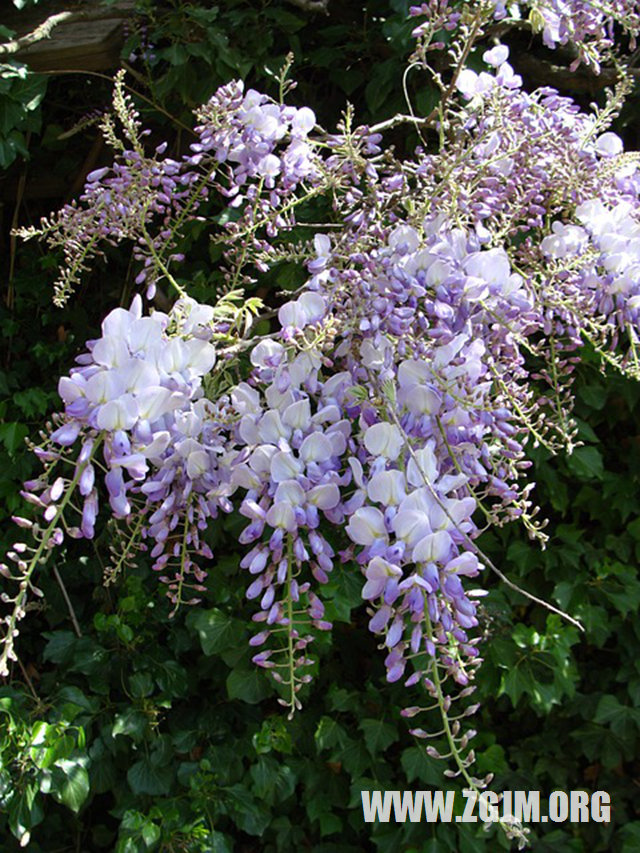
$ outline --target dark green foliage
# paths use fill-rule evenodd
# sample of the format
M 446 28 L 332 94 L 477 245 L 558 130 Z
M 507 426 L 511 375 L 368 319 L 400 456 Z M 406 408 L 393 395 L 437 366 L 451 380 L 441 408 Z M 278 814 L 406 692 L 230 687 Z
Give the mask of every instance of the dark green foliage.
M 0 63 L 0 168 L 8 168 L 19 155 L 26 157 L 28 153 L 28 143 L 25 135 L 40 131 L 41 117 L 38 109 L 45 94 L 47 81 L 43 75 L 30 74 L 27 67 L 19 62 Z M 0 37 L 12 35 L 10 31 L 0 25 Z

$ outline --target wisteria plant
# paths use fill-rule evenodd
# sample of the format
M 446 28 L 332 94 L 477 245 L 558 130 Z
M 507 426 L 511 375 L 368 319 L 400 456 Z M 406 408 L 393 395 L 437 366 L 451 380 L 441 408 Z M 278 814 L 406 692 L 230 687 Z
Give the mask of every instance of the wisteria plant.
M 67 537 L 90 539 L 110 515 L 120 528 L 120 543 L 105 581 L 111 583 L 138 552 L 147 550 L 174 606 L 196 605 L 208 577 L 215 584 L 217 562 L 205 535 L 223 512 L 244 516 L 238 579 L 255 605 L 254 663 L 274 677 L 289 714 L 300 708 L 316 633 L 330 630 L 321 594 L 337 559 L 360 579 L 370 629 L 379 639 L 389 682 L 403 681 L 415 737 L 447 743 L 444 750 L 426 746 L 429 755 L 445 757 L 467 786 L 477 789 L 489 783 L 472 775 L 471 731 L 461 725 L 477 707 L 466 703 L 480 659 L 482 577 L 488 570 L 514 585 L 475 543 L 482 530 L 518 519 L 542 547 L 546 536 L 533 503 L 526 444 L 571 452 L 576 443 L 571 376 L 585 346 L 630 377 L 640 377 L 637 348 L 640 325 L 640 175 L 637 158 L 609 128 L 631 86 L 614 48 L 615 27 L 629 42 L 640 29 L 639 9 L 631 2 L 450 3 L 436 0 L 412 8 L 416 46 L 408 69 L 425 73 L 441 94 L 430 115 L 397 115 L 374 127 L 357 126 L 349 108 L 335 133 L 319 128 L 312 108 L 286 105 L 292 85 L 283 71 L 278 100 L 230 82 L 197 112 L 197 141 L 181 160 L 166 157 L 166 144 L 151 150 L 121 74 L 116 79 L 113 112 L 102 122 L 115 162 L 90 174 L 81 197 L 23 236 L 39 236 L 66 255 L 54 296 L 61 306 L 107 244 L 131 244 L 140 294 L 110 313 L 58 389 L 64 405 L 33 448 L 44 468 L 22 493 L 38 515 L 13 519 L 31 537 L 8 553 L 1 674 L 8 675 L 19 626 L 37 589 L 37 573 Z M 576 63 L 616 65 L 619 82 L 602 109 L 587 113 L 549 87 L 526 92 L 497 33 L 526 24 L 541 32 L 546 46 L 572 44 Z M 224 246 L 224 288 L 205 303 L 194 300 L 179 271 L 184 257 L 176 250 L 185 227 L 199 218 L 208 237 Z M 305 269 L 306 281 L 295 293 L 268 305 L 243 295 L 284 260 Z M 383 136 L 400 128 L 419 135 L 420 147 L 400 160 Z M 221 224 L 202 215 L 214 193 L 227 200 L 229 214 Z M 441 731 L 420 728 L 419 715 L 436 707 L 441 715 Z M 166 312 L 153 306 L 168 287 L 176 300 Z M 505 827 L 521 840 L 522 828 Z

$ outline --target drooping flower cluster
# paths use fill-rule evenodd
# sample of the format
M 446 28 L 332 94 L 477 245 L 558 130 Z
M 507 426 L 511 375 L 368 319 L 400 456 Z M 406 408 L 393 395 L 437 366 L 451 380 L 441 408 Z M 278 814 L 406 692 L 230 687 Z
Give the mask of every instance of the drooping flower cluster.
M 333 342 L 334 364 L 343 385 L 339 404 L 358 422 L 349 460 L 354 490 L 343 506 L 349 518 L 346 530 L 355 545 L 362 546 L 357 557 L 368 579 L 362 594 L 378 608 L 370 623 L 373 631 L 386 634 L 388 678 L 395 681 L 405 673 L 405 651 L 416 657 L 439 644 L 449 669 L 461 683 L 466 680 L 462 658 L 446 654 L 452 630 L 460 643 L 463 656 L 476 657 L 465 631 L 476 625 L 475 606 L 464 593 L 458 575 L 476 575 L 481 567 L 471 544 L 477 530 L 472 520 L 480 491 L 507 506 L 513 515 L 522 511 L 511 505 L 518 493 L 506 482 L 517 474 L 510 457 L 520 458 L 522 448 L 510 439 L 509 411 L 490 399 L 491 380 L 479 317 L 474 317 L 474 301 L 484 295 L 483 313 L 491 304 L 516 317 L 525 316 L 530 301 L 521 288 L 521 277 L 511 273 L 505 252 L 484 250 L 461 232 L 450 232 L 439 222 L 426 221 L 419 231 L 408 225 L 397 225 L 388 232 L 387 245 L 369 255 L 367 265 L 353 278 L 359 259 L 351 257 L 342 271 L 334 268 L 322 285 L 315 279 L 334 316 L 326 324 L 341 327 Z M 504 441 L 505 461 L 490 458 L 486 440 Z M 407 673 L 408 684 L 416 683 L 424 672 Z
M 299 690 L 308 681 L 309 645 L 316 631 L 330 628 L 321 594 L 339 560 L 360 577 L 371 631 L 382 639 L 388 680 L 427 690 L 447 719 L 446 678 L 468 691 L 477 659 L 478 594 L 469 584 L 491 562 L 477 547 L 482 526 L 520 518 L 534 537 L 543 538 L 524 476 L 526 441 L 572 445 L 570 371 L 585 339 L 606 359 L 632 373 L 640 316 L 640 178 L 637 165 L 608 126 L 616 105 L 594 118 L 549 88 L 527 94 L 500 44 L 483 53 L 485 72 L 459 66 L 444 91 L 438 150 L 421 149 L 403 162 L 381 153 L 379 128 L 353 128 L 349 112 L 335 135 L 317 135 L 312 110 L 285 106 L 235 82 L 219 90 L 199 114 L 198 141 L 181 163 L 145 155 L 125 106 L 133 153 L 125 151 L 114 173 L 92 174 L 83 200 L 94 222 L 103 221 L 94 238 L 114 239 L 118 211 L 129 237 L 137 239 L 148 298 L 162 277 L 179 291 L 171 313 L 144 312 L 138 295 L 129 310 L 115 309 L 59 389 L 66 408 L 39 453 L 47 471 L 27 489 L 48 525 L 33 548 L 18 542 L 11 555 L 21 581 L 2 659 L 6 663 L 36 564 L 69 533 L 93 538 L 104 494 L 114 518 L 126 522 L 150 553 L 176 605 L 202 586 L 213 556 L 205 538 L 218 512 L 236 511 L 247 520 L 238 542 L 247 549 L 239 563 L 258 630 L 251 639 L 254 662 L 274 675 L 292 712 L 300 705 Z M 246 324 L 228 307 L 200 305 L 186 295 L 167 267 L 179 228 L 215 186 L 240 216 L 226 227 L 228 281 L 245 283 L 282 258 L 305 262 L 307 281 L 277 312 L 278 325 L 253 342 Z M 454 61 L 467 57 L 488 18 L 504 17 L 509 9 L 486 3 L 459 13 L 440 1 L 413 9 L 432 18 L 417 34 L 428 41 L 437 26 L 464 30 Z M 290 228 L 311 197 L 322 194 L 331 200 L 332 229 L 308 221 L 310 240 L 295 242 Z M 608 13 L 581 3 L 581 18 L 550 31 L 553 43 L 605 25 Z M 80 258 L 87 245 L 86 218 L 78 209 L 58 220 L 58 239 L 76 226 Z M 453 737 L 448 746 L 466 780 L 468 761 L 458 753 L 467 743 Z M 129 197 L 127 173 L 144 178 L 145 199 Z M 69 525 L 70 496 L 77 491 L 83 501 L 78 526 Z M 612 351 L 622 343 L 631 349 L 623 358 Z M 71 477 L 58 472 L 69 461 L 74 466 Z M 249 366 L 235 356 L 249 349 Z M 550 16 L 568 11 L 544 5 Z
M 65 404 L 63 423 L 50 435 L 50 446 L 39 454 L 49 463 L 59 458 L 59 449 L 82 443 L 75 466 L 83 466 L 77 487 L 84 501 L 79 527 L 71 530 L 75 535 L 93 539 L 99 507 L 99 496 L 95 465 L 87 461 L 99 448 L 105 470 L 104 482 L 112 515 L 122 520 L 137 512 L 141 514 L 140 534 L 152 544 L 153 569 L 164 572 L 175 563 L 180 567 L 171 575 L 164 576 L 173 598 L 179 603 L 188 572 L 201 584 L 207 574 L 193 562 L 192 554 L 209 559 L 213 556 L 201 533 L 220 508 L 230 509 L 226 496 L 231 487 L 222 463 L 227 449 L 221 423 L 225 422 L 224 401 L 215 404 L 203 397 L 202 378 L 212 370 L 216 359 L 215 347 L 209 342 L 214 326 L 214 309 L 189 299 L 179 300 L 169 315 L 157 311 L 143 317 L 141 297 L 136 296 L 130 309 L 115 308 L 103 322 L 101 338 L 87 343 L 89 352 L 77 358 L 80 365 L 59 381 L 59 392 Z M 45 507 L 45 522 L 57 514 L 57 500 L 64 494 L 66 482 L 60 477 L 36 499 Z M 46 484 L 37 482 L 29 484 L 33 490 Z
M 233 462 L 232 483 L 247 490 L 238 510 L 251 521 L 240 536 L 241 543 L 254 545 L 240 564 L 254 577 L 247 590 L 248 599 L 259 599 L 260 610 L 253 618 L 264 627 L 251 641 L 251 646 L 262 646 L 273 631 L 283 633 L 296 653 L 303 652 L 313 635 L 300 635 L 300 624 L 324 630 L 332 627 L 324 618 L 324 606 L 312 587 L 326 582 L 333 567 L 334 551 L 323 533 L 321 523 L 324 519 L 339 525 L 344 517 L 340 488 L 350 481 L 343 471 L 345 453 L 351 429 L 349 421 L 341 417 L 341 410 L 327 394 L 332 387 L 324 388 L 318 377 L 318 366 L 303 353 L 288 361 L 283 347 L 275 342 L 267 345 L 260 344 L 252 351 L 252 361 L 256 367 L 255 375 L 268 383 L 263 396 L 248 385 L 241 385 L 232 394 L 233 403 L 241 415 L 237 428 L 238 442 L 245 446 Z M 253 659 L 258 665 L 272 669 L 276 679 L 287 684 L 291 691 L 289 703 L 292 710 L 300 704 L 295 695 L 308 676 L 297 677 L 295 670 L 307 664 L 304 654 L 283 664 L 273 656 L 288 650 L 286 645 L 259 652 Z

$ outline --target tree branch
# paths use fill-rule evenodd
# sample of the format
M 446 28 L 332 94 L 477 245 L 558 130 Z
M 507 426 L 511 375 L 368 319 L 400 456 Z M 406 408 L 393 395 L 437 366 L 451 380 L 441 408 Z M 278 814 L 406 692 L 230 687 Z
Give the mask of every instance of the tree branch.
M 0 45 L 0 57 L 13 55 L 37 42 L 50 38 L 54 29 L 61 24 L 87 20 L 95 21 L 116 18 L 121 18 L 126 11 L 122 4 L 109 9 L 97 10 L 93 8 L 89 8 L 72 11 L 64 11 L 52 15 L 36 27 L 33 31 L 22 36 Z M 327 0 L 321 0 L 320 5 L 326 5 Z
M 316 12 L 328 14 L 328 6 L 329 0 L 288 0 L 288 2 L 304 11 L 313 13 Z
M 60 24 L 74 17 L 77 13 L 66 11 L 52 15 L 48 18 L 31 32 L 21 37 L 0 45 L 0 56 L 12 55 L 24 48 L 44 39 L 50 38 L 54 28 Z

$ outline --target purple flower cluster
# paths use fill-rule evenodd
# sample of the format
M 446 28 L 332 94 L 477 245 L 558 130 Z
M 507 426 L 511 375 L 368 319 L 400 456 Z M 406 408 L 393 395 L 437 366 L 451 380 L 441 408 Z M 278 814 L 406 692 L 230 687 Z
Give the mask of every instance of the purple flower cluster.
M 145 157 L 138 149 L 125 149 L 113 166 L 96 169 L 88 175 L 85 188 L 79 199 L 64 207 L 46 223 L 44 231 L 52 248 L 59 246 L 64 251 L 65 265 L 56 284 L 56 303 L 64 304 L 82 276 L 90 267 L 90 262 L 99 252 L 100 241 L 114 245 L 124 240 L 134 241 L 134 257 L 145 265 L 137 280 L 138 285 L 147 280 L 151 286 L 157 276 L 153 271 L 153 257 L 148 247 L 142 247 L 138 240 L 141 229 L 151 228 L 151 223 L 157 220 L 165 224 L 157 236 L 152 248 L 159 251 L 171 234 L 166 230 L 171 220 L 178 215 L 191 195 L 191 186 L 197 178 L 195 174 L 186 172 L 183 164 L 168 157 L 161 157 L 167 144 L 158 145 L 154 158 Z
M 640 226 L 636 214 L 636 207 L 627 199 L 610 206 L 598 197 L 581 203 L 575 210 L 575 223 L 553 222 L 551 233 L 541 241 L 540 249 L 544 256 L 565 275 L 565 289 L 580 300 L 573 307 L 573 316 L 579 313 L 593 321 L 590 330 L 595 330 L 600 324 L 600 333 L 605 339 L 610 336 L 615 345 L 621 335 L 628 337 L 632 357 L 637 340 L 636 330 L 640 324 Z M 573 323 L 579 328 L 580 321 L 576 318 Z
M 635 0 L 608 0 L 602 3 L 585 0 L 538 0 L 527 4 L 531 9 L 529 18 L 535 29 L 541 31 L 544 44 L 551 49 L 570 42 L 579 47 L 579 58 L 594 65 L 598 71 L 600 56 L 614 45 L 614 24 L 619 23 L 631 36 L 633 40 L 640 30 L 640 10 Z
M 425 21 L 415 27 L 412 36 L 423 41 L 423 49 L 443 49 L 444 42 L 432 42 L 433 37 L 441 30 L 455 30 L 463 21 L 475 18 L 478 25 L 486 24 L 491 19 L 519 22 L 526 20 L 535 33 L 541 33 L 543 42 L 550 49 L 570 43 L 577 49 L 578 55 L 571 67 L 573 71 L 581 61 L 592 66 L 597 73 L 603 58 L 610 53 L 614 45 L 615 25 L 619 25 L 630 38 L 632 50 L 635 46 L 635 40 L 640 30 L 640 9 L 636 0 L 607 0 L 601 3 L 590 0 L 519 0 L 509 3 L 504 0 L 494 0 L 491 4 L 469 3 L 454 6 L 447 0 L 430 0 L 430 2 L 410 7 L 409 14 L 414 17 L 424 17 Z
M 246 490 L 238 511 L 250 522 L 241 535 L 240 543 L 254 545 L 240 563 L 254 577 L 247 591 L 248 599 L 259 599 L 260 609 L 253 618 L 265 627 L 251 640 L 251 645 L 262 646 L 273 632 L 283 634 L 292 642 L 297 658 L 289 664 L 297 670 L 310 662 L 296 653 L 303 651 L 312 638 L 310 634 L 300 635 L 301 626 L 326 630 L 332 626 L 324 618 L 324 606 L 312 588 L 312 582 L 326 583 L 333 568 L 334 551 L 322 531 L 323 519 L 339 526 L 344 518 L 340 488 L 350 481 L 342 471 L 351 426 L 331 396 L 332 382 L 325 386 L 318 378 L 318 363 L 301 353 L 288 362 L 283 345 L 274 342 L 268 345 L 260 344 L 252 351 L 252 361 L 256 367 L 254 376 L 267 383 L 262 394 L 247 384 L 240 385 L 232 392 L 232 403 L 241 416 L 237 426 L 238 443 L 245 446 L 232 462 L 232 484 Z M 260 666 L 271 668 L 276 679 L 285 681 L 295 693 L 308 677 L 284 673 L 276 655 L 282 652 L 281 647 L 259 652 L 253 659 Z
M 235 81 L 219 90 L 199 113 L 201 124 L 196 129 L 200 140 L 191 146 L 194 155 L 189 159 L 196 165 L 204 154 L 212 153 L 218 162 L 230 164 L 236 191 L 250 179 L 262 179 L 269 190 L 277 186 L 283 191 L 289 191 L 303 181 L 318 177 L 317 155 L 308 138 L 316 123 L 315 115 L 309 107 L 296 108 L 275 103 L 266 96 L 251 89 L 245 93 L 243 81 Z
M 51 447 L 40 452 L 46 462 L 56 459 L 55 446 L 66 448 L 82 440 L 76 464 L 83 466 L 78 488 L 84 500 L 78 535 L 93 538 L 99 506 L 95 464 L 85 464 L 91 452 L 100 444 L 105 469 L 104 483 L 113 517 L 123 519 L 139 512 L 143 518 L 142 537 L 151 540 L 154 569 L 165 572 L 168 566 L 179 565 L 174 575 L 163 577 L 176 601 L 180 598 L 188 571 L 200 585 L 206 575 L 192 560 L 193 553 L 209 559 L 213 556 L 202 536 L 209 520 L 216 516 L 219 508 L 230 509 L 227 495 L 231 490 L 223 462 L 228 447 L 221 424 L 225 417 L 223 400 L 216 405 L 203 396 L 202 378 L 211 371 L 216 359 L 215 347 L 207 340 L 214 334 L 213 309 L 188 298 L 178 301 L 169 315 L 159 312 L 143 317 L 141 298 L 136 296 L 130 309 L 115 308 L 103 322 L 101 338 L 87 343 L 88 352 L 77 359 L 80 365 L 59 381 L 59 392 L 65 404 L 64 422 L 50 435 Z M 65 483 L 59 479 L 55 489 L 47 489 L 38 499 L 47 505 L 45 515 L 55 512 L 55 498 L 63 495 Z
M 522 511 L 512 504 L 518 495 L 512 482 L 523 448 L 510 437 L 515 432 L 502 394 L 491 394 L 492 384 L 484 341 L 496 313 L 523 327 L 532 304 L 519 275 L 512 273 L 505 250 L 483 248 L 476 236 L 448 229 L 443 221 L 426 221 L 420 229 L 398 224 L 388 231 L 386 246 L 371 252 L 365 261 L 356 255 L 329 269 L 323 280 L 314 275 L 308 295 L 325 299 L 331 310 L 325 324 L 341 327 L 333 346 L 332 363 L 342 386 L 338 404 L 360 428 L 350 441 L 348 461 L 353 490 L 342 506 L 349 520 L 346 529 L 354 545 L 363 546 L 357 557 L 367 579 L 362 595 L 377 607 L 369 627 L 386 635 L 388 678 L 394 681 L 403 675 L 408 656 L 418 660 L 426 651 L 432 659 L 437 644 L 447 667 L 462 684 L 466 679 L 462 657 L 478 654 L 465 633 L 476 625 L 475 604 L 465 593 L 459 576 L 477 574 L 481 566 L 471 544 L 478 531 L 471 519 L 480 495 L 503 504 L 513 516 Z M 452 657 L 448 652 L 452 631 L 462 652 Z M 426 673 L 419 667 L 407 677 L 410 685 Z M 514 357 L 513 347 L 505 349 L 505 359 Z
M 528 94 L 508 61 L 508 49 L 499 43 L 482 54 L 487 71 L 458 68 L 441 104 L 440 149 L 397 160 L 381 151 L 380 128 L 352 128 L 349 112 L 335 135 L 318 135 L 311 109 L 287 107 L 235 82 L 221 88 L 199 114 L 198 141 L 181 163 L 144 155 L 134 123 L 127 132 L 133 142 L 110 171 L 91 174 L 80 207 L 68 208 L 46 234 L 69 240 L 76 271 L 99 240 L 134 239 L 149 295 L 161 274 L 172 282 L 168 256 L 181 224 L 195 216 L 200 200 L 215 187 L 241 211 L 223 235 L 232 289 L 278 259 L 303 260 L 308 274 L 305 285 L 274 309 L 279 326 L 253 341 L 230 301 L 201 306 L 182 292 L 171 312 L 144 315 L 139 295 L 128 310 L 114 309 L 59 390 L 66 408 L 38 453 L 47 469 L 26 491 L 48 525 L 34 550 L 19 542 L 9 556 L 22 574 L 17 614 L 37 563 L 65 534 L 94 537 L 103 494 L 113 515 L 139 534 L 176 605 L 202 586 L 212 556 L 206 531 L 220 512 L 236 511 L 247 520 L 238 542 L 247 549 L 240 562 L 255 609 L 254 662 L 276 677 L 291 711 L 300 706 L 299 690 L 309 679 L 308 647 L 316 631 L 330 629 L 321 592 L 335 573 L 336 556 L 360 577 L 371 631 L 382 640 L 388 680 L 423 687 L 447 713 L 442 683 L 450 676 L 467 696 L 478 655 L 479 595 L 469 584 L 490 561 L 476 545 L 482 528 L 520 518 L 533 538 L 545 539 L 529 498 L 533 484 L 525 480 L 527 441 L 572 447 L 571 370 L 585 339 L 607 360 L 634 374 L 640 310 L 640 174 L 607 123 L 617 103 L 594 118 L 548 87 Z M 576 37 L 601 46 L 609 11 L 586 4 L 540 4 L 534 9 L 547 20 L 549 43 Z M 431 17 L 420 38 L 459 24 L 471 48 L 487 20 L 507 14 L 503 5 L 480 8 L 477 28 L 446 3 L 435 0 L 411 10 Z M 313 194 L 330 200 L 331 229 L 307 221 L 309 239 L 298 243 L 289 229 Z M 74 493 L 81 498 L 79 525 L 69 527 L 63 515 Z M 60 476 L 61 460 L 74 463 L 72 476 Z M 631 353 L 621 359 L 612 349 L 627 342 Z M 19 615 L 8 621 L 11 641 Z M 249 365 L 236 356 L 249 349 Z

